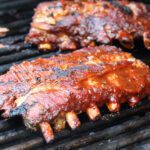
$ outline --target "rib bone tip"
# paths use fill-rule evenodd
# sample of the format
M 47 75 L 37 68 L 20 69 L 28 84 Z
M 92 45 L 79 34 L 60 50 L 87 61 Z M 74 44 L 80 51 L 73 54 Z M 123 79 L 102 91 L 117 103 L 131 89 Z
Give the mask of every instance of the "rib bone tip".
M 118 112 L 120 108 L 120 105 L 117 103 L 110 102 L 106 104 L 110 112 Z
M 88 115 L 91 120 L 95 120 L 101 117 L 101 114 L 99 109 L 96 105 L 92 105 L 94 106 L 88 108 L 86 112 L 87 112 Z
M 52 129 L 49 123 L 47 122 L 43 122 L 39 124 L 41 125 L 40 126 L 44 137 L 47 143 L 48 143 L 54 139 L 54 134 Z
M 80 122 L 79 119 L 75 113 L 76 112 L 70 111 L 72 112 L 67 112 L 66 115 L 66 120 L 71 128 L 74 129 L 75 129 L 80 126 Z
M 138 97 L 132 97 L 130 98 L 128 103 L 130 107 L 135 107 L 136 105 L 140 100 Z

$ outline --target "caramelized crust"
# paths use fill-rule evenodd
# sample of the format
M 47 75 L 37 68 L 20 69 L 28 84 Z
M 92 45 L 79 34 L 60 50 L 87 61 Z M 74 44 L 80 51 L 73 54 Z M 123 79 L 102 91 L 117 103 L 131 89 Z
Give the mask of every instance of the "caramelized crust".
M 1 109 L 4 109 L 7 103 L 13 99 L 17 99 L 16 102 L 18 106 L 22 105 L 23 101 L 26 103 L 34 101 L 34 100 L 41 99 L 39 95 L 44 96 L 46 100 L 38 103 L 45 103 L 42 105 L 48 105 L 51 95 L 51 90 L 54 100 L 52 100 L 57 103 L 57 99 L 65 98 L 65 94 L 67 96 L 66 101 L 68 98 L 69 93 L 73 93 L 73 97 L 79 96 L 77 102 L 78 103 L 71 102 L 72 107 L 68 106 L 71 110 L 74 108 L 78 109 L 74 111 L 86 110 L 88 104 L 79 105 L 83 101 L 84 103 L 83 96 L 87 102 L 92 101 L 93 97 L 95 102 L 100 99 L 102 103 L 106 103 L 106 101 L 112 97 L 116 100 L 120 99 L 121 100 L 124 96 L 127 101 L 133 96 L 137 96 L 141 98 L 149 93 L 149 67 L 134 58 L 128 53 L 122 52 L 118 49 L 112 46 L 100 46 L 102 47 L 87 48 L 74 52 L 70 54 L 64 54 L 57 56 L 52 57 L 48 59 L 44 59 L 40 58 L 31 62 L 24 62 L 21 64 L 13 66 L 8 73 L 0 77 L 1 84 L 0 88 L 1 98 Z M 60 100 L 66 107 L 66 111 L 70 111 L 67 107 L 67 103 Z M 54 109 L 55 103 L 50 106 Z M 52 119 L 56 116 L 50 115 Z M 73 106 L 77 104 L 76 108 Z M 33 96 L 30 100 L 30 96 Z M 46 94 L 41 94 L 44 92 Z M 50 98 L 46 98 L 47 96 Z M 72 97 L 69 98 L 73 99 Z
M 66 74 L 65 69 L 67 68 L 71 68 L 75 70 L 76 68 L 75 66 L 78 64 L 82 64 L 88 60 L 88 55 L 90 61 L 90 56 L 94 54 L 95 58 L 101 55 L 102 62 L 103 61 L 111 61 L 110 58 L 116 60 L 119 56 L 121 57 L 123 56 L 125 60 L 131 57 L 131 55 L 130 54 L 121 52 L 121 50 L 116 48 L 117 47 L 109 46 L 102 46 L 100 47 L 90 48 L 86 48 L 77 52 L 75 52 L 72 54 L 54 56 L 50 58 L 46 59 L 39 58 L 30 62 L 29 61 L 25 61 L 21 64 L 12 66 L 8 72 L 0 77 L 0 108 L 2 109 L 6 109 L 11 106 L 14 100 L 15 99 L 26 94 L 29 91 L 35 86 L 50 79 L 55 79 L 62 76 Z M 90 51 L 87 54 L 86 50 Z M 108 56 L 109 57 L 105 57 L 103 56 Z M 80 68 L 84 68 L 84 66 Z
M 111 43 L 116 40 L 120 42 L 125 48 L 132 49 L 134 46 L 134 41 L 143 38 L 145 46 L 149 49 L 150 41 L 149 37 L 150 31 L 150 13 L 148 6 L 141 3 L 136 2 L 118 1 L 98 1 L 94 2 L 80 1 L 77 2 L 64 0 L 66 1 L 49 2 L 45 2 L 40 4 L 35 11 L 35 13 L 29 34 L 26 38 L 26 42 L 38 45 L 39 49 L 49 50 L 57 48 L 64 50 L 73 50 L 82 47 L 93 46 L 98 43 L 107 44 Z
M 3 116 L 8 117 L 22 115 L 24 119 L 25 125 L 31 128 L 40 127 L 47 142 L 51 141 L 54 137 L 53 130 L 49 123 L 53 124 L 56 131 L 64 130 L 66 121 L 73 130 L 81 124 L 77 114 L 82 112 L 86 112 L 90 119 L 94 120 L 102 116 L 98 107 L 100 107 L 106 104 L 111 113 L 118 111 L 123 103 L 128 102 L 131 107 L 133 107 L 143 98 L 150 95 L 150 70 L 148 66 L 136 59 L 130 54 L 122 51 L 114 46 L 99 46 L 101 47 L 85 48 L 69 54 L 63 54 L 46 59 L 40 58 L 30 62 L 26 61 L 19 65 L 15 65 L 5 74 L 0 77 L 0 109 L 5 111 Z
M 92 104 L 97 104 L 95 105 L 101 106 L 108 103 L 117 104 L 121 105 L 123 99 L 125 99 L 125 102 L 129 102 L 134 98 L 141 99 L 146 96 L 150 94 L 150 83 L 148 79 L 149 71 L 148 67 L 144 67 L 142 63 L 138 61 L 128 61 L 122 62 L 111 62 L 96 64 L 85 65 L 81 71 L 80 67 L 75 70 L 70 69 L 66 69 L 66 74 L 69 70 L 69 74 L 63 76 L 55 80 L 51 80 L 46 82 L 39 85 L 33 89 L 26 95 L 16 100 L 17 106 L 11 113 L 11 115 L 22 115 L 29 124 L 34 126 L 44 121 L 52 121 L 58 116 L 60 112 L 68 112 L 72 111 L 76 112 L 83 112 L 87 110 Z M 119 110 L 118 107 L 114 112 Z M 136 103 L 140 101 L 136 101 Z
M 87 66 L 92 62 L 93 56 L 98 63 L 99 60 L 97 57 L 101 56 L 100 60 L 105 62 L 110 61 L 118 61 L 116 60 L 120 58 L 120 59 L 125 60 L 131 58 L 132 58 L 130 54 L 121 52 L 121 50 L 116 48 L 117 47 L 109 46 L 102 46 L 100 47 L 90 48 L 86 48 L 77 52 L 75 52 L 71 54 L 64 55 L 54 56 L 50 58 L 46 59 L 39 58 L 33 61 L 29 62 L 30 61 L 25 61 L 21 64 L 12 66 L 8 72 L 0 77 L 0 109 L 8 110 L 10 107 L 15 106 L 13 103 L 15 99 L 26 94 L 28 92 L 34 87 L 42 82 L 44 82 L 51 79 L 57 79 L 57 78 L 68 74 L 69 72 L 64 71 L 68 68 L 72 68 L 72 70 L 80 69 L 81 70 Z M 90 51 L 87 54 L 86 50 Z

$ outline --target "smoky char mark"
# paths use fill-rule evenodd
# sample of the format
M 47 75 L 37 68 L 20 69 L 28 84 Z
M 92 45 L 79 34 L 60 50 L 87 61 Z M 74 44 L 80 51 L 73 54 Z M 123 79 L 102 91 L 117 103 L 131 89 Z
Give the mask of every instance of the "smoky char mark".
M 109 2 L 115 7 L 120 9 L 120 10 L 126 14 L 131 15 L 133 14 L 132 10 L 128 7 L 121 4 L 116 1 L 114 1 L 110 0 Z
M 83 66 L 75 66 L 65 70 L 62 69 L 57 67 L 54 67 L 53 70 L 55 73 L 56 78 L 62 77 L 66 77 L 71 75 L 72 72 L 76 72 L 86 70 L 90 67 L 86 65 L 81 65 Z
M 17 107 L 14 109 L 10 111 L 10 117 L 19 116 L 20 116 L 26 113 L 27 109 L 32 106 L 28 105 L 30 104 L 25 103 L 23 104 L 18 107 Z
M 46 8 L 51 9 L 53 8 L 54 9 L 59 9 L 63 7 L 61 3 L 56 4 L 58 5 L 50 5 Z

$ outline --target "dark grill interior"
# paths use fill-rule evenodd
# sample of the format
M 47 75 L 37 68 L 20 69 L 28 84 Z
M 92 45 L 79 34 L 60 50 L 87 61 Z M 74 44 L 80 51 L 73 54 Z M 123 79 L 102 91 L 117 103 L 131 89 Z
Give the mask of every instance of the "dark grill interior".
M 34 132 L 30 130 L 25 128 L 20 117 L 13 118 L 6 120 L 0 118 L 0 149 L 14 150 L 27 149 L 58 149 L 62 150 L 71 149 L 96 150 L 94 149 L 111 150 L 121 149 L 126 150 L 150 150 L 150 105 L 149 101 L 145 98 L 135 109 L 130 109 L 127 104 L 123 106 L 120 113 L 110 114 L 105 106 L 101 110 L 103 117 L 97 121 L 93 122 L 89 121 L 87 116 L 84 114 L 80 115 L 79 117 L 82 123 L 81 127 L 73 131 L 72 132 L 68 126 L 64 131 L 56 134 L 54 142 L 46 144 L 40 132 Z M 4 37 L 0 37 L 0 45 L 5 46 L 0 49 L 0 74 L 6 72 L 13 63 L 19 63 L 25 60 L 30 60 L 34 59 L 38 57 L 47 57 L 61 53 L 63 53 L 58 50 L 57 52 L 45 53 L 40 52 L 34 47 L 30 45 L 23 42 L 29 28 L 29 24 L 31 20 L 31 16 L 33 15 L 33 9 L 41 0 L 0 0 L 0 27 L 6 27 L 10 29 L 10 32 Z M 150 53 L 139 46 L 138 49 L 142 49 L 141 52 L 135 52 L 135 56 L 139 58 L 148 64 L 150 64 Z

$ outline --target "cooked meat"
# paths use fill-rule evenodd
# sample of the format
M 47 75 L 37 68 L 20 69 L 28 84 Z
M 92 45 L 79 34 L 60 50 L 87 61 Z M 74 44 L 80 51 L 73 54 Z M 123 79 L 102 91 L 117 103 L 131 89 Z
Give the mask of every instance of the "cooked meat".
M 81 63 L 81 64 L 87 60 L 84 58 L 94 54 L 95 57 L 97 56 L 97 57 L 103 54 L 110 55 L 113 53 L 112 57 L 112 59 L 115 54 L 116 56 L 120 55 L 126 56 L 125 59 L 131 57 L 128 53 L 124 53 L 120 51 L 122 50 L 115 48 L 117 47 L 106 46 L 102 46 L 100 47 L 96 47 L 91 49 L 89 48 L 85 48 L 85 49 L 75 53 L 71 54 L 64 55 L 60 55 L 56 57 L 52 57 L 47 59 L 44 59 L 40 58 L 33 61 L 32 62 L 26 61 L 18 65 L 16 65 L 12 66 L 8 72 L 0 77 L 0 109 L 7 110 L 4 115 L 6 115 L 9 113 L 9 109 L 10 109 L 16 105 L 12 104 L 14 103 L 14 99 L 24 95 L 28 92 L 35 86 L 43 82 L 52 78 L 56 79 L 56 76 L 55 72 L 57 72 L 57 77 L 58 77 L 66 73 L 62 70 L 66 68 L 67 67 L 72 67 L 77 65 L 77 63 Z M 88 53 L 84 50 L 88 49 L 92 54 Z M 118 52 L 118 55 L 116 55 L 114 51 Z M 107 58 L 102 58 L 104 59 L 103 62 Z M 96 50 L 99 50 L 100 48 L 100 52 Z M 96 53 L 93 52 L 97 51 Z
M 125 48 L 130 49 L 134 48 L 134 41 L 138 39 L 144 39 L 144 43 L 147 48 L 150 49 L 150 37 L 149 39 L 150 31 L 150 15 L 149 6 L 141 3 L 136 2 L 118 1 L 105 1 L 89 2 L 83 1 L 77 2 L 64 0 L 63 2 L 59 1 L 51 2 L 45 2 L 40 4 L 35 11 L 35 16 L 34 14 L 33 20 L 30 31 L 26 38 L 26 42 L 38 45 L 39 49 L 48 50 L 59 48 L 63 50 L 73 50 L 82 47 L 93 46 L 97 44 L 109 44 L 115 41 L 119 41 Z
M 101 54 L 103 57 L 101 56 L 102 61 L 105 61 L 106 58 L 103 58 L 105 55 L 110 57 L 107 61 L 111 58 L 120 56 L 127 56 L 123 59 L 126 59 L 131 57 L 128 53 L 124 53 L 120 51 L 122 50 L 115 48 L 117 47 L 105 46 L 100 46 L 102 47 L 97 47 L 90 49 L 90 48 L 86 48 L 72 54 L 62 55 L 56 56 L 58 57 L 53 57 L 46 59 L 44 59 L 40 58 L 30 62 L 26 61 L 18 65 L 16 65 L 12 66 L 8 72 L 0 77 L 0 109 L 7 110 L 5 113 L 6 116 L 8 112 L 9 114 L 9 109 L 11 109 L 11 107 L 15 107 L 14 103 L 13 105 L 14 99 L 15 99 L 26 94 L 27 93 L 35 86 L 52 78 L 54 78 L 54 79 L 67 73 L 63 71 L 66 67 L 72 67 L 77 66 L 77 63 L 83 63 L 88 60 L 87 59 L 88 56 L 93 55 L 98 58 Z M 87 49 L 91 52 L 89 53 L 88 54 L 85 50 Z M 96 51 L 100 49 L 100 52 Z M 96 52 L 95 54 L 93 53 Z M 115 54 L 118 53 L 117 55 Z M 112 55 L 111 57 L 109 56 Z M 57 72 L 57 77 L 56 75 Z
M 26 126 L 32 128 L 40 126 L 47 142 L 48 142 L 54 138 L 53 132 L 49 122 L 54 125 L 56 131 L 62 130 L 65 126 L 66 120 L 73 130 L 81 124 L 76 114 L 83 112 L 86 112 L 91 120 L 94 120 L 100 116 L 99 106 L 106 105 L 111 112 L 119 111 L 120 106 L 127 101 L 132 108 L 134 106 L 143 98 L 150 95 L 150 71 L 148 66 L 136 59 L 130 54 L 122 51 L 112 46 L 99 46 L 101 47 L 85 48 L 69 54 L 64 54 L 46 59 L 41 58 L 30 62 L 24 62 L 21 64 L 13 66 L 8 73 L 0 77 L 0 93 L 1 109 L 5 110 L 5 117 L 11 116 L 22 115 Z

